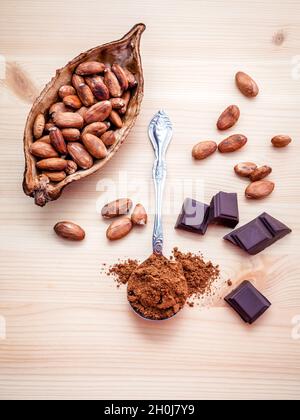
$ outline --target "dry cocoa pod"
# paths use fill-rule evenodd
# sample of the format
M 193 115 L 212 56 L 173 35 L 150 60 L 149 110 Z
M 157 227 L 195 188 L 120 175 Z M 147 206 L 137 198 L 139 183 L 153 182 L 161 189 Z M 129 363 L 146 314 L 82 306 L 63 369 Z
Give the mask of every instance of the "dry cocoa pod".
M 128 81 L 128 85 L 130 89 L 131 88 L 135 87 L 138 83 L 135 76 L 125 67 L 123 67 L 123 69 L 126 75 Z
M 110 101 L 112 105 L 112 108 L 116 110 L 119 110 L 125 106 L 125 101 L 121 98 L 111 98 Z
M 110 121 L 114 126 L 115 127 L 119 129 L 122 128 L 123 124 L 122 120 L 120 116 L 116 111 L 112 110 L 109 116 L 109 119 Z
M 56 127 L 54 127 L 49 133 L 51 144 L 55 149 L 59 153 L 62 155 L 66 155 L 67 153 L 67 149 L 65 141 L 61 131 Z
M 63 102 L 67 108 L 68 107 L 77 110 L 81 108 L 82 107 L 82 103 L 77 95 L 70 95 L 72 96 L 68 96 L 64 97 Z
M 126 236 L 132 229 L 133 225 L 131 219 L 128 217 L 122 217 L 122 218 L 111 223 L 111 224 L 108 228 L 106 233 L 107 239 L 112 240 L 110 241 L 118 240 Z
M 230 128 L 234 125 L 235 125 L 238 120 L 240 116 L 240 111 L 237 105 L 230 105 L 223 111 L 219 118 L 217 122 L 217 128 L 220 130 L 226 130 Z
M 114 97 L 120 97 L 122 94 L 122 90 L 119 82 L 117 78 L 110 68 L 106 68 L 104 74 L 104 82 L 108 89 L 111 96 Z
M 44 175 L 48 177 L 50 181 L 55 182 L 59 182 L 63 181 L 66 177 L 66 173 L 65 171 L 61 171 L 59 172 L 43 172 Z
M 83 129 L 82 134 L 83 135 L 89 133 L 94 135 L 98 137 L 100 137 L 107 131 L 110 126 L 110 123 L 108 122 L 96 122 L 88 125 Z
M 206 158 L 212 154 L 216 151 L 218 147 L 216 143 L 213 141 L 203 141 L 201 142 L 200 142 L 194 146 L 192 152 L 192 156 L 197 160 L 201 160 Z
M 91 90 L 87 84 L 82 84 L 78 86 L 77 93 L 81 101 L 84 106 L 89 107 L 96 103 L 95 98 Z
M 58 92 L 60 98 L 62 99 L 67 96 L 74 95 L 76 95 L 76 91 L 73 86 L 69 85 L 65 85 L 61 87 Z
M 131 95 L 130 91 L 126 91 L 122 96 L 122 100 L 123 99 L 125 103 L 123 107 L 119 110 L 119 114 L 122 115 L 124 115 L 126 113 L 127 109 L 131 96 Z
M 62 129 L 61 132 L 63 136 L 66 141 L 79 141 L 81 136 L 81 134 L 79 130 L 74 128 L 64 128 L 66 129 Z
M 52 118 L 55 115 L 53 114 L 64 112 L 69 112 L 68 108 L 66 106 L 63 102 L 56 102 L 50 107 L 49 112 L 49 116 L 50 114 Z
M 89 108 L 85 114 L 85 122 L 88 124 L 95 122 L 101 122 L 105 120 L 110 114 L 112 110 L 112 106 L 110 102 L 111 101 L 102 101 L 97 103 L 90 108 Z
M 76 74 L 82 76 L 86 76 L 101 73 L 105 70 L 105 65 L 102 63 L 95 61 L 86 61 L 88 62 L 81 63 L 76 69 Z
M 85 236 L 85 231 L 78 225 L 72 222 L 67 221 L 63 221 L 58 223 L 54 226 L 54 231 L 55 231 L 57 235 L 65 239 L 73 241 L 80 241 L 84 240 Z
M 249 177 L 254 171 L 257 167 L 257 166 L 255 163 L 251 162 L 242 162 L 235 165 L 234 170 L 237 175 L 244 177 Z
M 96 136 L 92 134 L 87 133 L 87 134 L 82 135 L 82 141 L 84 145 L 87 150 L 94 158 L 99 159 L 104 159 L 107 155 L 107 150 L 103 142 Z
M 71 175 L 75 173 L 76 172 L 78 168 L 77 164 L 73 161 L 71 160 L 67 160 L 67 166 L 65 170 L 65 171 L 67 175 Z
M 116 139 L 115 132 L 111 130 L 110 131 L 106 131 L 101 137 L 102 142 L 108 147 L 112 145 L 116 142 Z
M 38 139 L 42 137 L 44 131 L 45 125 L 45 118 L 43 113 L 39 113 L 36 117 L 34 122 L 33 129 L 33 134 L 35 139 Z
M 53 115 L 53 120 L 56 126 L 60 128 L 82 128 L 84 123 L 84 121 L 80 114 L 76 113 L 68 112 L 58 112 Z
M 88 77 L 85 79 L 87 84 L 90 88 L 95 97 L 100 101 L 107 100 L 109 99 L 110 95 L 109 91 L 103 80 L 103 78 L 99 76 L 96 76 L 92 77 Z
M 246 197 L 252 199 L 262 199 L 266 197 L 272 193 L 276 185 L 272 182 L 267 180 L 261 180 L 259 181 L 253 182 L 246 188 L 245 193 Z
M 129 86 L 128 81 L 126 74 L 124 70 L 119 64 L 115 63 L 112 66 L 112 70 L 119 82 L 120 86 L 123 91 L 125 91 L 127 90 Z
M 249 75 L 243 72 L 237 72 L 235 78 L 237 86 L 242 93 L 247 97 L 255 97 L 258 95 L 259 91 L 258 85 L 256 83 Z
M 75 112 L 78 113 L 84 120 L 85 114 L 87 112 L 88 108 L 84 106 L 82 107 L 78 110 Z
M 50 138 L 50 136 L 48 135 L 46 135 L 44 136 L 39 139 L 38 138 L 38 142 L 43 142 L 49 144 L 51 143 Z
M 93 159 L 92 157 L 81 143 L 73 142 L 71 142 L 67 144 L 67 149 L 70 155 L 77 165 L 81 168 L 86 170 L 87 169 L 91 168 L 93 165 Z
M 61 158 L 47 158 L 49 159 L 44 159 L 36 163 L 37 168 L 43 171 L 57 171 L 57 172 L 65 170 L 67 166 L 67 161 Z
M 247 142 L 247 138 L 243 135 L 239 134 L 235 134 L 230 136 L 222 141 L 218 146 L 219 151 L 222 153 L 228 153 L 236 151 L 244 146 Z
M 255 169 L 250 175 L 249 177 L 252 182 L 258 181 L 266 177 L 272 172 L 272 168 L 266 165 L 265 165 Z
M 56 75 L 45 88 L 35 102 L 29 114 L 25 128 L 24 139 L 24 147 L 26 164 L 23 187 L 26 194 L 33 197 L 38 205 L 42 206 L 50 201 L 58 199 L 65 187 L 72 182 L 79 180 L 94 173 L 102 168 L 115 154 L 126 139 L 134 124 L 139 113 L 143 95 L 144 82 L 139 49 L 141 36 L 145 28 L 144 24 L 138 24 L 126 35 L 120 41 L 115 41 L 93 49 L 81 54 L 69 63 L 63 68 L 57 71 Z M 94 61 L 95 59 L 104 62 L 108 65 L 112 65 L 115 61 L 123 67 L 127 66 L 135 75 L 139 85 L 133 90 L 126 117 L 123 127 L 118 136 L 115 145 L 110 151 L 105 159 L 95 161 L 94 165 L 88 170 L 80 171 L 66 177 L 66 179 L 58 184 L 52 184 L 46 176 L 41 175 L 41 171 L 36 168 L 36 159 L 30 152 L 30 146 L 33 142 L 33 127 L 34 121 L 39 113 L 47 114 L 51 105 L 57 101 L 58 93 L 59 89 L 63 86 L 72 84 L 74 88 L 85 82 L 84 78 L 78 75 L 73 74 L 78 65 L 87 61 Z M 81 122 L 79 127 L 75 126 L 63 126 L 58 128 L 81 128 Z M 77 110 L 73 115 L 79 115 Z M 48 171 L 47 167 L 44 170 Z
M 73 85 L 76 91 L 78 90 L 79 86 L 85 83 L 85 79 L 83 77 L 76 74 L 73 74 L 71 81 L 72 81 L 72 85 Z
M 102 209 L 101 213 L 104 218 L 109 219 L 128 214 L 128 213 L 132 207 L 133 204 L 131 199 L 125 198 L 120 198 L 122 199 L 115 200 L 105 205 Z
M 289 144 L 290 144 L 292 140 L 290 136 L 286 135 L 276 135 L 278 136 L 274 136 L 271 141 L 274 147 L 280 148 L 285 147 Z
M 30 153 L 36 157 L 44 159 L 57 157 L 59 156 L 57 152 L 52 146 L 52 145 L 42 141 L 36 141 L 31 145 L 30 149 Z
M 142 226 L 147 224 L 147 220 L 148 218 L 147 213 L 143 205 L 141 204 L 137 204 L 131 216 L 131 220 L 134 226 L 135 225 Z

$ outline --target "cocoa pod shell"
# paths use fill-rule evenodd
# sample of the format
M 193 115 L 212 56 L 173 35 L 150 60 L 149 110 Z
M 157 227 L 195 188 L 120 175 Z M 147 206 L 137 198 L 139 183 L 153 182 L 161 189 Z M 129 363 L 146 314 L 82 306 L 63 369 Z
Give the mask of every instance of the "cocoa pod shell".
M 33 105 L 28 116 L 24 133 L 24 143 L 25 159 L 26 163 L 24 176 L 23 187 L 25 194 L 34 198 L 37 205 L 44 206 L 47 202 L 55 200 L 59 198 L 64 188 L 70 183 L 81 179 L 94 173 L 100 169 L 113 157 L 124 142 L 135 123 L 137 117 L 139 113 L 143 96 L 144 86 L 143 74 L 140 53 L 140 42 L 141 36 L 145 29 L 145 24 L 137 24 L 121 39 L 92 49 L 86 52 L 81 54 L 61 69 L 57 71 L 56 75 L 44 89 Z M 79 64 L 89 61 L 97 61 L 107 63 L 111 65 L 115 62 L 121 65 L 124 69 L 128 68 L 138 83 L 133 91 L 127 112 L 124 117 L 122 129 L 118 131 L 116 141 L 114 145 L 110 150 L 106 158 L 95 162 L 90 168 L 84 171 L 80 171 L 66 177 L 63 181 L 56 185 L 51 184 L 46 176 L 42 176 L 36 167 L 36 159 L 30 152 L 30 147 L 33 142 L 33 125 L 37 115 L 41 113 L 46 114 L 53 103 L 57 102 L 58 91 L 63 86 L 72 84 L 75 89 L 73 75 Z M 82 76 L 75 75 L 80 78 L 81 83 L 85 82 Z M 82 128 L 80 127 L 59 127 L 62 128 Z M 75 114 L 79 115 L 77 111 Z

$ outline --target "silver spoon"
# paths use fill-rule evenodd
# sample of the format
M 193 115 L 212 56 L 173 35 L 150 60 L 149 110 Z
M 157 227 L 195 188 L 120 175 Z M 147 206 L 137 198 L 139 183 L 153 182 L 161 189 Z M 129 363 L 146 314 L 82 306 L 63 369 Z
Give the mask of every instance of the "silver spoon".
M 161 109 L 152 119 L 149 125 L 148 132 L 155 154 L 155 160 L 153 168 L 153 177 L 155 189 L 155 214 L 152 244 L 153 250 L 153 254 L 159 255 L 163 255 L 163 244 L 164 240 L 162 218 L 162 211 L 164 190 L 167 173 L 166 154 L 169 145 L 172 138 L 173 131 L 172 128 L 172 124 L 167 114 Z M 145 317 L 141 314 L 131 305 L 134 311 L 145 319 L 151 319 Z
M 155 204 L 156 202 L 153 236 L 153 253 L 155 254 L 162 255 L 163 247 L 163 238 L 162 211 L 163 197 L 166 178 L 167 173 L 166 154 L 169 145 L 172 138 L 173 131 L 171 122 L 166 113 L 161 109 L 152 119 L 149 125 L 148 134 L 152 144 L 155 154 L 155 160 L 153 168 L 153 177 L 155 188 Z

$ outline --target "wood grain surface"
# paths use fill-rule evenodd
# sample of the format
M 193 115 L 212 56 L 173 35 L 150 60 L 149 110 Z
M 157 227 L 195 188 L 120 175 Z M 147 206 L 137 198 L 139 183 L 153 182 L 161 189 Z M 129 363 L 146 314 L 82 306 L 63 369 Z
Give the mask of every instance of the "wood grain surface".
M 300 176 L 300 3 L 296 0 L 219 0 L 163 0 L 58 1 L 2 0 L 0 19 L 0 288 L 0 324 L 6 322 L 6 339 L 0 339 L 0 399 L 149 399 L 153 398 L 184 399 L 300 399 L 300 341 L 299 337 L 300 293 L 299 236 Z M 82 51 L 120 37 L 139 21 L 148 25 L 141 45 L 145 79 L 145 96 L 138 122 L 122 149 L 103 171 L 69 187 L 60 200 L 39 209 L 22 191 L 23 160 L 22 137 L 26 118 L 34 98 L 59 68 Z M 152 114 L 164 107 L 174 123 L 174 137 L 168 153 L 168 183 L 166 192 L 165 251 L 167 256 L 175 245 L 183 250 L 201 251 L 205 257 L 220 265 L 222 274 L 215 297 L 200 307 L 187 308 L 171 321 L 156 323 L 146 322 L 136 317 L 127 306 L 125 288 L 117 289 L 113 281 L 101 271 L 102 263 L 111 264 L 124 257 L 144 259 L 151 253 L 152 214 L 148 226 L 113 244 L 107 243 L 105 236 L 107 225 L 99 216 L 99 207 L 110 199 L 127 195 L 153 209 L 151 174 L 153 155 L 147 135 L 147 127 Z M 207 201 L 219 190 L 238 192 L 242 225 L 265 210 L 289 225 L 293 233 L 257 256 L 249 257 L 221 239 L 229 229 L 211 226 L 204 238 L 174 231 L 174 224 L 185 194 Z M 247 146 L 235 154 L 226 155 L 216 154 L 205 161 L 196 163 L 191 158 L 191 146 L 202 139 L 222 140 L 225 136 L 214 127 L 221 110 L 233 102 L 240 106 L 241 116 L 238 126 L 228 131 L 246 134 L 249 139 Z M 246 326 L 221 298 L 232 289 L 224 285 L 228 278 L 232 279 L 233 287 L 245 279 L 252 279 L 257 286 L 274 304 L 254 326 Z M 277 187 L 270 197 L 260 202 L 246 201 L 244 192 L 247 182 L 234 174 L 233 165 L 245 159 L 273 166 L 272 178 Z M 56 221 L 70 219 L 86 228 L 87 238 L 82 244 L 68 244 L 55 236 L 52 229 Z M 262 90 L 254 101 L 243 97 L 235 87 L 234 75 L 240 69 L 254 76 Z M 270 146 L 271 136 L 282 133 L 292 135 L 293 143 L 284 150 L 276 150 Z

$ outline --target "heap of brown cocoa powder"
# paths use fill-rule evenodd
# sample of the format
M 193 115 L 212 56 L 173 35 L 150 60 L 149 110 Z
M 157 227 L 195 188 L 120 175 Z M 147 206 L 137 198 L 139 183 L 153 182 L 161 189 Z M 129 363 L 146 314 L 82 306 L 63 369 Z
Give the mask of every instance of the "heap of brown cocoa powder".
M 173 251 L 173 255 L 175 260 L 181 264 L 184 272 L 185 277 L 187 281 L 188 289 L 188 298 L 190 302 L 205 295 L 209 295 L 212 291 L 212 287 L 215 280 L 219 277 L 220 273 L 219 267 L 217 264 L 215 267 L 211 261 L 205 262 L 202 255 L 197 255 L 190 252 L 186 253 L 181 252 L 176 246 Z
M 213 285 L 220 273 L 219 266 L 215 266 L 211 261 L 206 262 L 201 255 L 194 254 L 189 252 L 185 253 L 181 252 L 178 248 L 174 248 L 173 255 L 170 259 L 176 261 L 182 268 L 187 285 L 187 304 L 192 307 L 196 300 L 212 293 Z M 119 262 L 110 268 L 108 273 L 114 276 L 118 286 L 127 284 L 130 278 L 131 274 L 141 267 L 140 277 L 139 282 L 143 278 L 147 278 L 149 284 L 149 288 L 142 288 L 139 293 L 138 306 L 142 302 L 148 302 L 148 309 L 151 301 L 153 290 L 161 290 L 162 284 L 161 267 L 159 267 L 160 261 L 155 259 L 149 259 L 151 264 L 147 264 L 146 273 L 142 263 L 140 267 L 138 261 L 130 259 L 122 262 Z M 174 275 L 173 281 L 167 281 L 168 294 L 170 291 L 169 286 L 174 285 L 173 292 L 179 284 L 174 279 L 179 276 Z M 143 305 L 137 309 L 143 313 Z M 159 313 L 161 317 L 166 314 Z M 148 316 L 153 314 L 148 312 Z
M 155 255 L 153 254 L 133 272 L 128 281 L 127 293 L 128 301 L 136 312 L 147 319 L 160 320 L 170 318 L 178 312 L 185 304 L 188 294 L 187 282 L 181 265 L 175 261 L 171 261 L 162 255 Z

